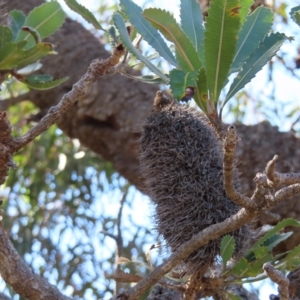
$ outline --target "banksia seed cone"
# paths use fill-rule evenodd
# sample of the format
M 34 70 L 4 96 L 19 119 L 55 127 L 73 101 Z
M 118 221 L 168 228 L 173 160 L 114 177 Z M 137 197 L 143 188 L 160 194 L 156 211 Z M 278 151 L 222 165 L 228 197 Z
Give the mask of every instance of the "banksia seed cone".
M 155 218 L 156 228 L 172 252 L 193 236 L 205 228 L 213 224 L 219 223 L 238 211 L 239 207 L 230 200 L 223 189 L 222 166 L 223 159 L 222 154 L 222 146 L 204 115 L 191 108 L 173 103 L 158 91 L 154 103 L 154 109 L 148 118 L 144 127 L 141 139 L 141 167 L 148 193 L 155 205 Z M 185 260 L 186 272 L 191 275 L 203 275 L 212 264 L 219 253 L 221 238 L 210 242 L 193 253 Z M 242 241 L 245 234 L 245 227 L 232 233 L 236 240 L 237 250 L 241 247 Z

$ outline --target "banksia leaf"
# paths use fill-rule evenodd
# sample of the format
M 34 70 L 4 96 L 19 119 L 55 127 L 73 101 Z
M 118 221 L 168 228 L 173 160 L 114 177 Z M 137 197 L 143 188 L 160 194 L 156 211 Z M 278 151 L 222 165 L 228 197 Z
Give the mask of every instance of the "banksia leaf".
M 6 44 L 10 42 L 12 42 L 13 38 L 13 34 L 12 30 L 9 27 L 5 26 L 1 26 L 0 24 L 0 49 Z
M 165 84 L 165 81 L 158 76 L 149 75 L 146 75 L 142 76 L 131 76 L 129 77 L 139 81 L 151 84 Z
M 164 83 L 168 83 L 169 81 L 168 77 L 165 75 L 156 67 L 148 60 L 144 57 L 138 49 L 136 49 L 132 43 L 129 35 L 124 21 L 120 14 L 116 13 L 115 13 L 113 17 L 113 20 L 115 25 L 119 32 L 122 42 L 128 51 L 133 54 L 136 58 L 143 62 L 152 72 L 161 77 L 164 82 Z
M 202 12 L 199 3 L 195 0 L 182 0 L 181 2 L 180 9 L 181 27 L 185 34 L 190 39 L 194 46 L 199 56 L 202 65 L 204 65 L 204 30 L 202 16 Z
M 232 83 L 224 101 L 223 106 L 227 103 L 230 98 L 232 97 L 241 89 L 254 78 L 257 72 L 261 70 L 264 65 L 273 57 L 280 48 L 285 40 L 289 39 L 286 35 L 279 33 L 271 33 L 271 35 L 266 37 L 263 42 L 261 42 L 258 48 L 256 48 L 249 58 L 242 67 L 242 69 Z
M 187 86 L 195 87 L 196 82 L 198 73 L 198 71 L 188 72 L 180 71 L 182 70 L 173 69 L 170 73 L 170 87 L 172 91 L 172 94 L 175 99 L 179 100 L 184 96 L 186 88 Z
M 293 233 L 294 232 L 289 232 L 281 234 L 276 234 L 271 237 L 261 245 L 268 247 L 269 251 L 270 251 L 277 245 L 281 242 L 285 240 L 290 237 Z
M 226 292 L 226 294 L 229 300 L 241 300 L 243 299 L 231 293 Z
M 65 18 L 65 14 L 61 7 L 59 3 L 55 1 L 50 1 L 52 2 L 47 2 L 36 8 L 29 13 L 23 26 L 31 27 L 37 31 L 42 39 L 46 38 L 52 34 L 60 28 L 64 22 Z M 17 36 L 16 41 L 29 40 L 26 46 L 26 50 L 36 44 L 33 38 L 30 33 L 20 31 Z
M 247 272 L 249 268 L 249 264 L 247 260 L 243 257 L 236 263 L 230 271 L 231 272 L 225 273 L 228 274 L 236 275 L 240 277 L 241 277 Z
M 273 228 L 268 232 L 258 241 L 253 245 L 249 251 L 249 252 L 254 250 L 262 245 L 274 235 L 284 228 L 288 226 L 293 226 L 300 227 L 300 222 L 297 221 L 291 218 L 289 218 L 281 221 Z
M 120 3 L 130 22 L 135 28 L 142 36 L 144 40 L 148 42 L 148 44 L 154 48 L 161 56 L 174 66 L 177 67 L 177 63 L 175 58 L 166 43 L 160 35 L 157 30 L 152 27 L 149 21 L 146 20 L 142 14 L 143 10 L 136 4 L 131 0 L 120 0 Z
M 291 9 L 290 14 L 291 17 L 296 24 L 300 26 L 300 5 L 298 6 L 297 6 Z
M 208 98 L 208 91 L 207 86 L 206 73 L 204 68 L 201 68 L 199 74 L 196 84 L 195 94 L 194 99 L 197 104 L 202 110 L 204 112 L 208 115 L 211 112 L 210 107 L 210 101 Z
M 25 22 L 26 18 L 26 16 L 22 11 L 16 10 L 14 10 L 9 13 L 10 19 L 10 26 L 13 32 L 14 39 L 15 39 L 17 35 L 23 26 Z
M 164 35 L 166 39 L 174 43 L 175 44 L 176 58 L 179 66 L 182 70 L 187 72 L 201 69 L 201 63 L 195 48 L 189 38 L 185 34 L 177 23 L 174 17 L 168 12 L 164 10 L 154 8 L 150 8 L 145 10 L 143 14 L 147 20 Z
M 239 0 L 211 0 L 206 25 L 204 50 L 205 52 L 205 66 L 207 78 L 207 84 L 212 102 L 217 106 L 218 99 L 221 91 L 227 78 L 228 74 L 234 55 L 236 47 L 238 33 L 240 26 L 240 20 L 239 11 L 241 7 Z
M 264 263 L 269 262 L 273 260 L 273 257 L 268 248 L 269 247 L 259 247 L 254 250 L 254 254 L 255 260 L 249 264 L 249 268 L 248 269 L 243 275 L 244 277 L 247 276 L 255 277 L 262 273 L 262 268 Z
M 22 59 L 24 55 L 24 50 L 19 48 L 18 44 L 11 42 L 10 42 L 6 44 L 0 50 L 0 70 L 7 70 L 12 69 L 18 66 L 19 63 Z
M 53 52 L 53 49 L 52 44 L 48 43 L 40 43 L 29 49 L 24 51 L 24 56 L 20 62 L 18 64 L 18 68 L 22 68 L 33 63 L 37 61 L 43 57 Z
M 235 246 L 235 242 L 234 237 L 227 235 L 223 237 L 221 243 L 220 254 L 222 258 L 223 266 L 223 271 L 224 269 L 225 271 L 227 262 L 231 259 L 234 252 Z
M 77 13 L 82 17 L 89 23 L 93 25 L 96 29 L 105 31 L 103 28 L 92 13 L 85 7 L 78 3 L 77 2 L 76 0 L 64 0 L 66 4 L 67 4 L 69 8 Z
M 261 6 L 255 10 L 252 14 L 248 16 L 241 30 L 238 35 L 238 39 L 237 48 L 231 69 L 230 73 L 239 71 L 239 70 L 243 64 L 250 55 L 258 46 L 260 42 L 262 42 L 270 30 L 273 23 L 273 15 L 272 11 L 268 8 Z
M 252 3 L 253 5 L 255 1 L 253 0 L 242 0 L 241 3 L 240 16 L 241 21 L 240 21 L 242 26 L 243 22 L 244 23 L 247 16 L 251 10 Z
M 23 80 L 19 80 L 24 83 L 29 87 L 33 89 L 40 90 L 47 90 L 55 87 L 63 83 L 68 80 L 68 77 L 60 78 L 61 79 L 52 80 L 52 76 L 48 75 L 30 75 L 26 76 L 23 76 Z

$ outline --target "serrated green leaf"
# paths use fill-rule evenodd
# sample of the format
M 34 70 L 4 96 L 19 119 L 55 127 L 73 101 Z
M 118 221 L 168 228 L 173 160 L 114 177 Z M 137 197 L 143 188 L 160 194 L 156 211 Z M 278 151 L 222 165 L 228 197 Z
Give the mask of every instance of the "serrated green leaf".
M 227 292 L 226 293 L 226 294 L 228 298 L 228 299 L 233 300 L 241 300 L 243 299 L 231 293 Z
M 65 18 L 65 14 L 61 7 L 59 3 L 55 1 L 50 1 L 52 2 L 47 2 L 36 8 L 29 13 L 23 26 L 31 27 L 37 31 L 42 39 L 46 38 L 52 34 L 60 28 L 64 22 Z M 30 33 L 27 33 L 20 31 L 17 36 L 16 41 L 28 40 L 26 47 L 28 49 L 36 44 L 33 38 Z
M 268 247 L 261 247 L 254 250 L 254 251 L 256 258 L 256 260 L 252 263 L 250 265 L 248 269 L 244 274 L 243 276 L 248 276 L 255 277 L 262 273 L 263 272 L 262 269 L 264 263 L 269 262 L 273 260 L 273 256 L 272 255 L 269 251 Z
M 298 6 L 297 6 L 291 9 L 290 14 L 291 17 L 296 24 L 300 26 L 300 5 Z
M 234 252 L 235 246 L 235 241 L 234 237 L 230 236 L 231 235 L 227 235 L 223 237 L 221 243 L 220 254 L 222 258 L 223 266 L 223 271 L 224 269 L 225 271 L 227 262 L 230 260 Z
M 194 46 L 202 64 L 204 66 L 205 61 L 204 60 L 204 30 L 202 16 L 202 12 L 199 3 L 195 0 L 189 0 L 185 1 L 181 1 L 180 9 L 181 27 L 185 34 L 190 39 Z
M 300 254 L 300 245 L 297 246 L 288 253 L 285 259 L 286 260 L 288 260 L 296 256 L 299 256 Z
M 148 75 L 144 75 L 146 76 L 130 76 L 130 78 L 134 78 L 136 80 L 147 83 L 152 84 L 165 84 L 165 82 L 158 76 Z
M 241 1 L 241 7 L 240 11 L 241 25 L 244 23 L 247 16 L 251 10 L 251 6 L 253 5 L 255 1 L 253 0 L 245 0 Z
M 1 48 L 6 44 L 10 42 L 12 42 L 13 38 L 13 34 L 11 29 L 10 28 L 6 26 L 1 26 L 0 24 L 0 48 Z
M 177 63 L 175 58 L 170 50 L 168 46 L 157 31 L 151 26 L 150 22 L 145 19 L 142 14 L 143 10 L 131 0 L 120 0 L 120 4 L 121 4 L 124 11 L 128 17 L 131 23 L 142 36 L 144 40 L 148 42 L 148 44 L 154 48 L 159 54 L 174 66 L 177 67 Z
M 10 26 L 12 30 L 13 34 L 13 38 L 15 39 L 17 35 L 23 26 L 25 22 L 26 18 L 26 16 L 22 11 L 16 10 L 14 10 L 9 13 L 9 15 L 11 20 L 10 22 Z
M 45 74 L 41 74 L 43 75 L 29 75 L 25 77 L 24 75 L 24 78 L 26 78 L 26 83 L 31 83 L 35 84 L 36 83 L 44 83 L 49 82 L 53 80 L 53 77 L 51 75 Z
M 22 68 L 33 63 L 37 61 L 43 57 L 53 52 L 52 44 L 48 43 L 40 43 L 27 50 L 25 50 L 23 59 L 22 59 L 18 65 L 18 68 Z
M 281 242 L 285 240 L 290 237 L 293 233 L 294 232 L 289 232 L 281 234 L 276 234 L 272 236 L 261 245 L 268 247 L 269 251 L 270 251 L 277 245 Z
M 131 53 L 146 65 L 150 70 L 161 78 L 165 83 L 169 83 L 169 79 L 156 67 L 140 53 L 140 51 L 135 48 L 131 41 L 127 31 L 125 23 L 123 19 L 120 14 L 116 13 L 115 13 L 113 17 L 113 20 L 115 25 L 119 32 L 122 42 L 129 52 Z
M 8 70 L 13 68 L 17 66 L 18 64 L 22 59 L 24 55 L 24 50 L 19 48 L 17 43 L 11 42 L 6 44 L 5 44 L 3 48 L 0 49 L 0 70 Z
M 185 93 L 186 87 L 190 86 L 195 87 L 196 82 L 198 75 L 198 71 L 189 72 L 185 72 L 181 70 L 175 69 L 173 69 L 170 73 L 170 87 L 172 91 L 172 95 L 175 99 L 179 100 L 183 97 Z
M 270 30 L 273 23 L 273 14 L 271 9 L 261 6 L 256 9 L 252 14 L 248 16 L 241 30 L 238 35 L 238 39 L 237 48 L 233 62 L 231 68 L 230 73 L 239 71 L 241 67 L 246 60 L 250 55 L 258 46 L 260 42 L 262 42 Z
M 212 102 L 217 106 L 220 93 L 227 78 L 234 55 L 236 47 L 238 34 L 240 27 L 240 16 L 239 14 L 240 4 L 239 0 L 211 0 L 206 25 L 204 50 L 205 54 L 205 64 L 207 79 L 207 84 Z
M 103 28 L 92 13 L 85 7 L 78 3 L 77 2 L 76 0 L 64 0 L 66 4 L 67 4 L 69 8 L 77 13 L 81 16 L 88 22 L 93 25 L 96 29 L 106 31 Z
M 229 90 L 226 96 L 226 98 L 222 106 L 224 106 L 228 101 L 233 96 L 248 83 L 254 78 L 257 72 L 261 70 L 264 65 L 273 57 L 280 48 L 284 42 L 288 37 L 283 34 L 277 33 L 271 33 L 271 35 L 266 37 L 264 41 L 260 44 L 258 48 L 256 48 L 252 54 L 242 67 L 242 70 L 238 74 L 231 85 Z
M 235 264 L 228 274 L 236 275 L 241 276 L 246 273 L 249 267 L 249 264 L 247 260 L 243 257 Z
M 291 218 L 289 218 L 281 221 L 273 228 L 269 231 L 258 241 L 253 245 L 249 251 L 250 252 L 254 250 L 262 245 L 271 237 L 275 234 L 277 233 L 284 228 L 288 226 L 293 226 L 300 227 L 300 222 L 297 221 Z
M 211 113 L 209 108 L 210 106 L 210 101 L 208 98 L 208 93 L 206 77 L 206 73 L 204 68 L 201 68 L 200 70 L 196 84 L 195 94 L 194 99 L 196 103 L 201 109 L 201 110 L 207 114 Z
M 21 81 L 24 83 L 29 87 L 33 89 L 40 90 L 47 90 L 55 87 L 63 83 L 68 80 L 68 77 L 66 77 L 58 79 L 52 81 L 40 82 L 36 82 L 30 77 L 28 76 L 33 76 L 32 75 L 24 76 L 24 79 Z M 28 82 L 28 77 L 32 81 Z M 43 79 L 46 79 L 46 77 L 43 77 Z
M 153 26 L 157 29 L 164 35 L 166 39 L 174 43 L 176 51 L 176 59 L 181 69 L 188 72 L 190 71 L 199 70 L 201 67 L 201 63 L 198 55 L 191 41 L 185 34 L 177 23 L 174 17 L 168 12 L 164 10 L 154 8 L 150 8 L 145 10 L 143 14 L 147 20 L 149 20 Z

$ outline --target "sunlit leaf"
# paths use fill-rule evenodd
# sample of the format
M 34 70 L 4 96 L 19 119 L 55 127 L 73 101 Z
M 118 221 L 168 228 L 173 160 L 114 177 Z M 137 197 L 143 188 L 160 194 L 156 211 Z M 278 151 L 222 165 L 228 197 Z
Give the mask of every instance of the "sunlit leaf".
M 240 15 L 241 21 L 241 25 L 243 24 L 247 16 L 251 11 L 251 9 L 252 3 L 253 5 L 255 1 L 253 0 L 242 0 L 241 3 Z
M 176 60 L 165 41 L 162 38 L 155 28 L 153 28 L 150 23 L 146 20 L 142 14 L 143 10 L 136 4 L 131 0 L 120 0 L 120 4 L 122 5 L 123 10 L 126 14 L 128 16 L 129 20 L 137 30 L 142 36 L 144 40 L 148 42 L 148 44 L 154 48 L 159 54 L 174 66 L 178 66 Z
M 80 15 L 88 22 L 93 25 L 96 29 L 105 31 L 103 28 L 92 13 L 85 7 L 78 3 L 77 2 L 76 0 L 64 0 L 70 9 L 74 11 Z
M 168 83 L 169 79 L 156 67 L 148 60 L 143 56 L 139 50 L 135 48 L 131 41 L 127 31 L 125 23 L 121 15 L 116 13 L 115 15 L 114 13 L 113 19 L 114 23 L 118 30 L 120 34 L 120 38 L 122 39 L 122 42 L 128 51 L 138 58 L 141 61 L 154 73 L 159 76 L 163 79 L 165 83 Z
M 228 74 L 234 55 L 236 47 L 238 34 L 240 27 L 240 20 L 239 11 L 241 7 L 239 0 L 211 0 L 206 25 L 204 50 L 206 63 L 205 64 L 207 79 L 207 84 L 212 102 L 216 105 L 221 91 L 227 78 Z
M 238 74 L 231 85 L 226 97 L 225 101 L 223 107 L 231 97 L 232 97 L 241 89 L 254 78 L 257 72 L 261 70 L 264 65 L 273 57 L 280 48 L 284 42 L 288 37 L 283 34 L 279 33 L 272 33 L 271 35 L 266 37 L 264 41 L 260 44 L 258 48 L 256 48 L 252 54 L 242 67 L 242 70 Z
M 260 42 L 262 42 L 270 30 L 273 23 L 273 15 L 272 11 L 268 8 L 261 6 L 256 9 L 252 14 L 248 16 L 241 30 L 238 35 L 238 39 L 237 48 L 233 62 L 230 72 L 235 72 L 239 70 L 245 61 L 250 55 L 258 46 Z
M 124 257 L 118 257 L 117 260 L 116 264 L 117 263 L 118 264 L 122 264 L 131 262 L 132 261 Z
M 194 45 L 195 49 L 199 56 L 202 66 L 205 63 L 204 58 L 204 30 L 202 16 L 202 12 L 199 3 L 195 0 L 184 0 L 186 1 L 181 1 L 180 8 L 181 27 L 184 32 Z
M 174 98 L 179 100 L 184 96 L 186 87 L 190 86 L 195 87 L 196 81 L 197 79 L 198 71 L 189 72 L 185 72 L 181 70 L 173 69 L 170 73 L 170 86 L 172 93 L 172 95 Z
M 277 245 L 281 242 L 285 240 L 290 237 L 293 233 L 294 232 L 286 232 L 288 233 L 276 234 L 272 236 L 261 245 L 266 246 L 267 246 L 270 251 Z
M 26 18 L 26 16 L 22 11 L 16 10 L 14 10 L 9 13 L 10 19 L 10 26 L 12 30 L 14 39 L 15 39 L 17 35 L 23 26 L 25 22 Z
M 144 15 L 146 19 L 150 21 L 152 25 L 156 28 L 164 35 L 166 39 L 174 43 L 176 51 L 176 59 L 181 69 L 188 72 L 190 71 L 199 70 L 201 67 L 201 63 L 198 55 L 195 48 L 190 40 L 185 34 L 177 23 L 173 15 L 166 11 L 161 9 L 149 8 L 144 11 Z
M 234 252 L 235 246 L 235 241 L 234 237 L 230 236 L 231 235 L 227 235 L 223 237 L 221 243 L 220 254 L 222 258 L 223 266 L 223 271 L 224 269 L 225 271 L 227 262 L 231 259 Z
M 231 274 L 241 276 L 247 272 L 249 268 L 249 264 L 247 260 L 243 257 L 236 263 L 230 271 L 229 274 Z
M 64 22 L 65 18 L 65 14 L 61 7 L 59 3 L 55 1 L 50 1 L 52 2 L 47 2 L 36 8 L 29 13 L 23 26 L 27 26 L 32 28 L 36 30 L 39 34 L 41 39 L 48 37 L 60 28 Z M 26 50 L 36 44 L 34 39 L 31 34 L 26 32 L 20 31 L 17 36 L 16 41 L 29 40 L 26 46 Z

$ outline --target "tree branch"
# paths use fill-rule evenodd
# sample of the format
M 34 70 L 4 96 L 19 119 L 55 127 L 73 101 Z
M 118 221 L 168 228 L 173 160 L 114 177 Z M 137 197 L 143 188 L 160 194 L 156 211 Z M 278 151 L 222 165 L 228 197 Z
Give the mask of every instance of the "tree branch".
M 15 291 L 15 292 L 29 300 L 37 300 L 35 299 L 46 300 L 52 299 L 61 300 L 68 300 L 72 299 L 60 293 L 56 287 L 48 283 L 45 279 L 38 275 L 33 273 L 33 272 L 25 263 L 14 248 L 7 235 L 4 229 L 1 220 L 0 222 L 0 242 L 1 246 L 0 251 L 0 271 L 1 275 L 5 282 L 9 284 Z
M 263 266 L 264 271 L 267 276 L 274 282 L 280 286 L 278 288 L 280 300 L 288 300 L 289 298 L 289 288 L 288 290 L 289 285 L 289 281 L 281 272 L 277 270 L 269 263 L 265 263 Z

